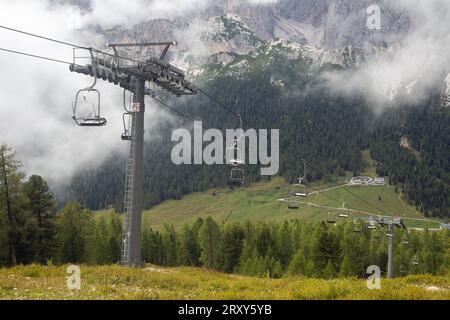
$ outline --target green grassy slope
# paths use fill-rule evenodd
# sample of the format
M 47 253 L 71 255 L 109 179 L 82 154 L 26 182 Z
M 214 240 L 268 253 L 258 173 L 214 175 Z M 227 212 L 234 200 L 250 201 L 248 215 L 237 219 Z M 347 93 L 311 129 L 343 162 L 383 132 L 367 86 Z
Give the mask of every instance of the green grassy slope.
M 300 277 L 279 279 L 256 278 L 224 274 L 208 270 L 182 267 L 178 268 L 162 268 L 149 265 L 142 269 L 133 269 L 116 266 L 93 267 L 81 266 L 81 290 L 67 290 L 66 266 L 56 267 L 47 267 L 31 265 L 18 267 L 11 269 L 0 269 L 0 299 L 165 299 L 212 299 L 216 300 L 265 299 L 444 299 L 450 299 L 450 288 L 449 277 L 415 276 L 393 279 L 381 279 L 381 290 L 368 290 L 365 279 L 356 279 L 352 278 L 331 280 L 309 279 Z
M 213 217 L 217 222 L 228 221 L 281 221 L 293 219 L 298 219 L 308 221 L 316 221 L 325 219 L 327 209 L 311 206 L 306 203 L 333 208 L 342 208 L 342 201 L 346 203 L 346 208 L 362 212 L 352 212 L 350 217 L 362 217 L 372 215 L 390 215 L 404 218 L 408 227 L 425 227 L 434 228 L 439 227 L 439 223 L 431 221 L 423 221 L 423 215 L 412 206 L 403 201 L 401 193 L 395 193 L 395 186 L 371 186 L 367 187 L 355 186 L 339 186 L 345 184 L 344 180 L 327 184 L 315 184 L 307 187 L 310 192 L 332 188 L 334 189 L 312 194 L 307 198 L 301 200 L 304 204 L 297 210 L 288 209 L 287 202 L 279 200 L 288 198 L 289 186 L 280 177 L 268 182 L 256 183 L 247 188 L 231 189 L 215 189 L 202 193 L 196 193 L 186 196 L 181 200 L 174 200 L 166 201 L 148 211 L 144 212 L 144 221 L 159 230 L 164 224 L 173 224 L 176 228 L 194 221 L 199 217 Z M 111 212 L 107 210 L 100 213 L 107 214 Z
M 393 186 L 345 186 L 350 176 L 345 177 L 336 178 L 333 182 L 318 182 L 308 185 L 309 197 L 300 201 L 304 202 L 298 210 L 288 209 L 288 202 L 279 200 L 288 198 L 290 187 L 282 178 L 278 177 L 268 181 L 253 184 L 247 187 L 234 189 L 227 188 L 221 189 L 213 189 L 203 193 L 196 193 L 186 196 L 181 200 L 174 200 L 166 201 L 148 211 L 144 212 L 144 221 L 157 230 L 167 224 L 179 227 L 186 223 L 191 223 L 199 217 L 213 217 L 217 222 L 228 221 L 281 221 L 295 219 L 310 221 L 324 220 L 328 209 L 312 205 L 334 208 L 341 208 L 344 202 L 347 208 L 360 212 L 352 212 L 351 217 L 362 217 L 371 215 L 390 215 L 404 218 L 407 227 L 427 228 L 439 228 L 439 222 L 423 220 L 423 215 L 403 199 L 403 194 Z M 370 156 L 370 149 L 362 152 L 367 165 L 361 174 L 375 176 L 376 168 L 376 163 Z M 112 213 L 107 209 L 103 214 Z
M 173 224 L 179 226 L 187 222 L 191 222 L 197 218 L 211 216 L 218 221 L 227 220 L 231 221 L 254 220 L 276 221 L 293 219 L 308 220 L 320 220 L 325 218 L 326 209 L 313 207 L 303 203 L 299 210 L 291 210 L 287 208 L 287 203 L 279 200 L 288 197 L 289 186 L 281 179 L 275 179 L 268 183 L 259 183 L 247 188 L 232 190 L 228 189 L 214 190 L 204 193 L 191 194 L 180 201 L 168 201 L 144 213 L 145 220 L 153 226 L 159 227 L 165 223 Z M 407 218 L 424 218 L 414 207 L 403 202 L 399 194 L 395 193 L 395 186 L 373 186 L 369 187 L 351 186 L 346 186 L 311 195 L 302 201 L 327 207 L 340 208 L 345 201 L 347 208 L 374 214 L 397 216 Z M 333 185 L 312 185 L 309 190 L 323 190 Z M 417 226 L 415 221 L 406 219 L 407 224 Z M 354 213 L 353 216 L 365 216 L 361 213 Z M 432 223 L 427 226 L 437 226 Z

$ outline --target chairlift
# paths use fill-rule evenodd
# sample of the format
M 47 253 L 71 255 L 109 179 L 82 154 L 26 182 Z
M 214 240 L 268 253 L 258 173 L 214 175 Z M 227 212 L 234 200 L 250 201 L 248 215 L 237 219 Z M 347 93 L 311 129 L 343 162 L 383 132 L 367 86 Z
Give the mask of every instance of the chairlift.
M 297 197 L 297 198 L 301 197 L 304 198 L 308 197 L 308 194 L 306 190 L 293 190 L 292 192 L 293 196 Z M 305 186 L 302 187 L 306 188 Z
M 411 259 L 411 264 L 414 265 L 418 265 L 419 263 L 419 257 L 417 252 L 416 255 L 415 253 Z
M 129 121 L 129 125 L 127 128 L 126 119 L 127 116 L 132 117 L 133 117 L 133 114 L 131 113 L 124 113 L 123 115 L 123 119 L 124 131 L 121 136 L 121 140 L 126 141 L 131 141 L 132 139 L 132 133 L 130 132 L 131 128 L 131 122 L 132 120 L 130 117 Z
M 297 197 L 305 198 L 308 197 L 308 192 L 306 191 L 306 187 L 304 183 L 304 182 L 306 178 L 306 163 L 304 159 L 302 159 L 304 166 L 304 175 L 301 177 L 295 179 L 292 185 L 292 190 L 291 192 L 292 196 Z
M 243 154 L 242 150 L 239 147 L 239 140 L 241 137 L 239 138 L 235 138 L 232 145 L 228 147 L 227 148 L 227 153 L 228 163 L 235 166 L 244 165 Z
M 336 224 L 337 222 L 337 213 L 333 211 L 327 211 L 326 222 L 329 224 Z
M 233 186 L 239 186 L 244 184 L 245 182 L 245 172 L 243 168 L 232 168 L 230 173 L 230 177 L 228 183 Z
M 393 237 L 394 235 L 392 228 L 393 227 L 389 227 L 386 231 L 386 236 L 389 237 Z
M 123 107 L 125 111 L 123 115 L 123 121 L 124 131 L 121 136 L 121 140 L 126 141 L 131 141 L 133 137 L 131 130 L 132 130 L 133 122 L 132 124 L 134 114 L 135 112 L 132 106 L 129 110 L 127 107 L 126 89 L 124 89 L 123 100 Z M 132 100 L 130 97 L 130 102 L 128 103 L 132 104 Z M 128 126 L 127 123 L 127 115 L 128 117 Z
M 241 150 L 239 144 L 239 140 L 243 138 L 243 136 L 234 138 L 233 144 L 229 147 L 227 147 L 227 161 L 232 167 L 230 172 L 229 185 L 238 186 L 245 184 L 245 172 L 244 168 L 243 168 L 245 164 L 244 159 L 244 150 Z M 240 123 L 240 129 L 244 128 L 243 127 L 243 123 L 240 114 L 238 116 Z
M 339 215 L 337 215 L 341 218 L 345 218 L 345 219 L 349 218 L 349 210 L 345 208 L 345 204 L 344 202 L 342 208 L 339 212 Z
M 373 235 L 375 239 L 377 239 L 381 238 L 382 232 L 380 227 L 377 227 L 374 231 Z
M 401 264 L 399 270 L 401 274 L 406 274 L 407 272 L 405 265 Z
M 73 114 L 72 118 L 78 126 L 87 127 L 96 127 L 103 126 L 107 124 L 107 120 L 103 117 L 101 117 L 100 110 L 101 102 L 100 93 L 95 87 L 97 80 L 97 73 L 98 75 L 97 65 L 91 48 L 90 52 L 93 72 L 94 82 L 91 86 L 84 89 L 79 90 L 76 95 L 74 102 L 72 104 L 72 108 Z M 89 94 L 93 93 L 95 96 L 94 102 L 89 101 Z M 77 114 L 82 107 L 84 110 L 88 110 L 88 112 L 84 114 Z
M 409 243 L 408 237 L 406 233 L 404 233 L 402 237 L 402 244 L 406 245 L 410 244 Z
M 288 209 L 299 209 L 300 207 L 300 203 L 293 198 L 292 197 L 289 201 L 288 205 Z
M 354 232 L 358 233 L 362 232 L 362 228 L 363 228 L 361 221 L 357 219 L 355 219 L 353 220 L 354 226 Z
M 378 227 L 378 222 L 372 217 L 370 217 L 367 221 L 367 225 L 368 229 L 374 230 L 375 229 Z
M 349 212 L 347 211 L 343 211 L 339 213 L 339 217 L 341 218 L 345 218 L 345 219 L 349 218 Z

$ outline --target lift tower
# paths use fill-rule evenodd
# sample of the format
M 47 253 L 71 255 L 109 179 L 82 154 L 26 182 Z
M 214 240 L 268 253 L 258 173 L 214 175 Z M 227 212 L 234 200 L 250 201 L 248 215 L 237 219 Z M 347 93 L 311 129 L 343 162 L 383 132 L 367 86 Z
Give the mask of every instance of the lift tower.
M 110 44 L 106 46 L 113 52 L 105 52 L 90 48 L 74 48 L 74 62 L 70 66 L 70 71 L 101 79 L 122 87 L 133 95 L 133 100 L 129 110 L 130 117 L 129 126 L 122 138 L 129 142 L 128 153 L 124 204 L 125 222 L 122 245 L 121 264 L 132 267 L 140 267 L 142 263 L 140 250 L 141 246 L 141 221 L 144 198 L 143 185 L 144 128 L 145 96 L 152 94 L 147 84 L 151 83 L 178 97 L 186 95 L 194 95 L 198 94 L 198 88 L 186 80 L 184 72 L 164 61 L 170 46 L 177 44 L 173 42 L 163 42 L 161 43 L 138 43 Z M 163 46 L 162 54 L 157 58 L 151 55 L 143 54 L 143 51 L 156 46 Z M 82 59 L 90 59 L 88 64 L 79 63 Z M 96 122 L 105 125 L 106 120 Z M 89 119 L 90 123 L 96 123 L 94 119 Z M 130 55 L 133 50 L 140 52 Z M 97 114 L 98 119 L 105 120 Z

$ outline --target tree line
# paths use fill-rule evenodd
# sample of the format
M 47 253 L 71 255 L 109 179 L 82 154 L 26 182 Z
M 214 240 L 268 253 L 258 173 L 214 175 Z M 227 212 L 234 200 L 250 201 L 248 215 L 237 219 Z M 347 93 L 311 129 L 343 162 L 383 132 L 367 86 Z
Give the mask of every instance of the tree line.
M 328 225 L 324 222 L 307 223 L 296 220 L 282 223 L 251 222 L 219 224 L 209 217 L 205 219 L 200 218 L 194 223 L 177 230 L 172 226 L 167 226 L 162 230 L 154 230 L 148 226 L 144 228 L 142 250 L 144 260 L 149 263 L 166 266 L 202 266 L 223 272 L 265 277 L 301 276 L 327 278 L 355 276 L 365 278 L 367 266 L 378 265 L 384 273 L 387 263 L 387 237 L 382 235 L 379 239 L 370 229 L 365 228 L 360 232 L 356 232 L 352 221 L 335 225 Z M 394 246 L 395 257 L 394 262 L 396 275 L 401 275 L 422 273 L 439 274 L 447 274 L 450 266 L 449 232 L 444 230 L 439 232 L 420 231 L 410 232 L 395 229 Z

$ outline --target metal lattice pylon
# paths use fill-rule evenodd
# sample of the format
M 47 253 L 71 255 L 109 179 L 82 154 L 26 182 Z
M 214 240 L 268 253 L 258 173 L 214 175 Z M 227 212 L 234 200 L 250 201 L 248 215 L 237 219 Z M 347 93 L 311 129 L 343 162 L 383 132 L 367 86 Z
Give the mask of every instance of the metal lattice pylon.
M 121 259 L 122 264 L 130 264 L 130 241 L 131 235 L 133 231 L 131 222 L 132 218 L 133 188 L 134 166 L 134 153 L 136 137 L 135 130 L 135 124 L 136 114 L 133 112 L 129 118 L 129 128 L 131 136 L 131 139 L 128 144 L 128 157 L 126 165 L 126 180 L 125 185 L 124 204 L 125 224 L 124 228 L 123 237 Z

